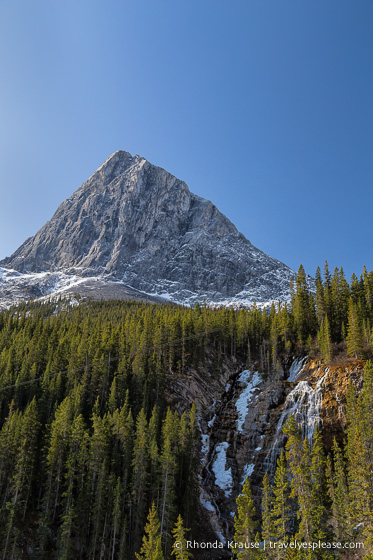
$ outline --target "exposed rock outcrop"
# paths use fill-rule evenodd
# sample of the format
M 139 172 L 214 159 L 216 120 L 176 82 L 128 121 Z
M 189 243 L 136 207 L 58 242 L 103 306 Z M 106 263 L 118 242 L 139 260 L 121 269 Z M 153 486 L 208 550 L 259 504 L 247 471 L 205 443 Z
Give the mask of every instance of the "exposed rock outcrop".
M 290 268 L 254 247 L 212 203 L 190 192 L 186 184 L 163 169 L 156 167 L 140 156 L 132 157 L 128 152 L 118 151 L 113 154 L 73 195 L 62 203 L 54 215 L 35 236 L 26 240 L 13 255 L 0 262 L 0 266 L 22 273 L 22 277 L 8 274 L 7 283 L 8 293 L 22 285 L 32 284 L 35 293 L 45 290 L 45 278 L 36 274 L 54 273 L 56 284 L 66 278 L 98 277 L 102 281 L 120 281 L 125 287 L 180 303 L 189 304 L 205 299 L 209 303 L 250 304 L 255 301 L 262 304 L 289 298 L 289 281 L 296 275 Z M 85 285 L 75 281 L 75 294 Z M 60 293 L 53 286 L 45 293 Z
M 261 482 L 266 471 L 273 475 L 277 458 L 285 442 L 282 427 L 292 413 L 305 436 L 311 440 L 316 424 L 322 424 L 326 446 L 330 449 L 334 435 L 341 440 L 346 419 L 346 396 L 350 381 L 359 392 L 362 386 L 364 361 L 353 361 L 329 366 L 317 361 L 294 358 L 286 379 L 281 379 L 256 372 L 254 366 L 247 370 L 244 365 L 232 360 L 221 365 L 221 373 L 211 374 L 212 368 L 208 361 L 202 371 L 188 371 L 188 375 L 168 378 L 168 399 L 181 412 L 188 409 L 194 399 L 197 408 L 201 441 L 200 486 L 201 515 L 205 532 L 208 523 L 219 539 L 224 542 L 225 537 L 232 534 L 233 517 L 236 511 L 235 501 L 242 488 L 245 477 L 250 476 L 254 498 L 259 506 Z M 224 558 L 224 555 L 211 553 L 209 558 Z

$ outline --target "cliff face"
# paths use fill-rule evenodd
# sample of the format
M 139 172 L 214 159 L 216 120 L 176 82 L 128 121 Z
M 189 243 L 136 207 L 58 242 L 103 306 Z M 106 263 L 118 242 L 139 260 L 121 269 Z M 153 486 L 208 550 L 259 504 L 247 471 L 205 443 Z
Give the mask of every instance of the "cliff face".
M 364 362 L 356 361 L 328 366 L 315 361 L 294 358 L 289 364 L 288 370 L 281 378 L 256 372 L 254 366 L 247 369 L 245 365 L 234 361 L 222 362 L 220 372 L 211 375 L 212 368 L 207 361 L 204 372 L 190 371 L 187 376 L 169 377 L 168 396 L 170 403 L 181 411 L 187 410 L 193 399 L 196 403 L 201 441 L 200 464 L 200 501 L 201 515 L 205 522 L 204 531 L 214 531 L 222 542 L 232 533 L 233 519 L 236 509 L 235 501 L 241 490 L 246 476 L 250 476 L 254 499 L 259 500 L 261 483 L 265 472 L 274 473 L 277 458 L 285 442 L 282 432 L 282 428 L 292 413 L 306 438 L 312 438 L 316 425 L 322 425 L 326 447 L 331 448 L 333 437 L 342 440 L 346 414 L 346 396 L 350 381 L 358 391 L 362 386 Z M 222 554 L 217 553 L 216 558 L 224 558 Z M 211 551 L 210 558 L 215 557 Z
M 287 298 L 289 294 L 289 281 L 296 275 L 290 268 L 254 247 L 212 203 L 190 192 L 186 184 L 163 169 L 156 167 L 140 156 L 133 157 L 126 152 L 118 151 L 111 156 L 75 193 L 61 204 L 54 215 L 35 236 L 25 241 L 13 255 L 0 262 L 0 266 L 4 267 L 8 288 L 15 291 L 20 284 L 33 285 L 35 294 L 39 286 L 42 293 L 59 293 L 55 286 L 59 283 L 75 285 L 70 291 L 77 293 L 84 285 L 82 278 L 98 278 L 100 282 L 115 281 L 131 288 L 183 304 L 190 304 L 205 298 L 207 302 L 222 303 L 263 303 Z M 46 282 L 46 274 L 53 277 L 50 282 Z M 8 269 L 14 269 L 18 274 L 10 274 Z

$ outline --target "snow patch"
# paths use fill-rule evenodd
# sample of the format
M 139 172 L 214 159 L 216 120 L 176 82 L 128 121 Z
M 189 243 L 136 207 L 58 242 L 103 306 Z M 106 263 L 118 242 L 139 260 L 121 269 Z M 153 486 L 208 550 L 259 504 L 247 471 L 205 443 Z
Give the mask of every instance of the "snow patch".
M 238 432 L 242 432 L 243 426 L 248 412 L 249 404 L 254 396 L 254 392 L 258 390 L 258 386 L 262 380 L 258 372 L 254 372 L 253 374 L 248 370 L 244 370 L 240 375 L 237 380 L 238 382 L 247 384 L 246 386 L 240 395 L 236 402 L 236 407 L 239 417 L 237 421 L 237 428 Z
M 245 482 L 246 478 L 251 476 L 254 470 L 255 466 L 254 462 L 250 464 L 248 464 L 244 467 L 243 476 L 241 482 L 242 486 Z
M 213 425 L 216 418 L 216 414 L 215 414 L 212 419 L 208 422 L 208 426 L 210 429 Z
M 216 446 L 216 456 L 213 464 L 212 469 L 215 475 L 215 482 L 217 486 L 225 492 L 225 496 L 228 497 L 231 493 L 232 488 L 233 484 L 231 468 L 226 469 L 226 453 L 229 446 L 228 442 L 222 442 Z
M 208 511 L 215 513 L 215 509 L 214 507 L 209 500 L 203 497 L 202 493 L 201 492 L 200 498 L 200 502 L 203 507 Z

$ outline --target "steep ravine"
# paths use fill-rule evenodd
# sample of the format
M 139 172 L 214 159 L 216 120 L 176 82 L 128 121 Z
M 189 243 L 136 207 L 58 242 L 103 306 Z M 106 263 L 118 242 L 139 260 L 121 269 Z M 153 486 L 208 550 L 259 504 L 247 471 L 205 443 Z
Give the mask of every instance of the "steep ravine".
M 188 409 L 193 399 L 196 404 L 201 441 L 200 464 L 200 494 L 201 540 L 210 541 L 231 539 L 233 535 L 233 520 L 236 509 L 235 501 L 242 488 L 245 477 L 250 476 L 254 498 L 259 504 L 261 481 L 266 471 L 274 473 L 277 458 L 284 443 L 282 428 L 291 414 L 295 416 L 304 436 L 311 440 L 316 425 L 323 423 L 326 443 L 329 448 L 334 436 L 340 439 L 343 432 L 347 388 L 351 380 L 358 390 L 362 383 L 363 362 L 353 362 L 331 366 L 326 366 L 318 362 L 294 358 L 283 379 L 257 372 L 254 367 L 247 368 L 236 360 L 224 361 L 219 374 L 211 374 L 212 369 L 206 365 L 199 371 L 190 371 L 187 376 L 170 377 L 168 395 L 170 403 L 181 412 Z M 214 550 L 194 550 L 194 558 L 229 558 L 228 551 Z

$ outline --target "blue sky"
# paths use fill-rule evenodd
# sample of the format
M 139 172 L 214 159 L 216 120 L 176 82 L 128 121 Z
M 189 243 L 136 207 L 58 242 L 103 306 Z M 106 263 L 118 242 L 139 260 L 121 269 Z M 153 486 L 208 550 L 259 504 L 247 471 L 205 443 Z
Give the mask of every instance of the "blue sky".
M 296 269 L 302 262 L 310 275 L 327 258 L 331 267 L 343 265 L 348 278 L 352 272 L 360 273 L 363 265 L 373 269 L 372 239 L 373 175 L 373 4 L 371 0 L 348 1 L 250 0 L 172 0 L 100 1 L 0 0 L 0 259 L 11 253 L 50 218 L 61 201 L 74 192 L 113 151 L 120 149 L 139 154 L 186 181 L 192 191 L 213 201 L 256 246 Z

